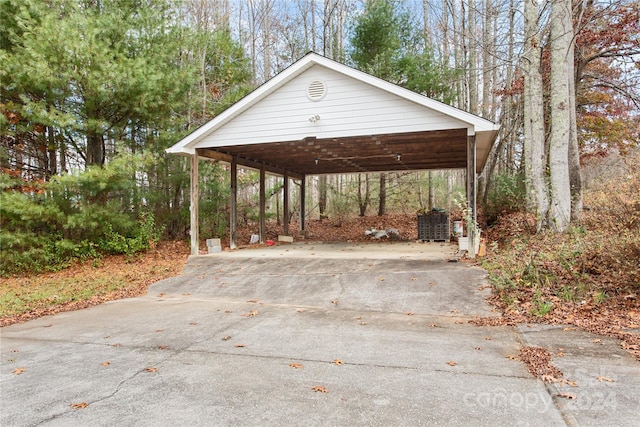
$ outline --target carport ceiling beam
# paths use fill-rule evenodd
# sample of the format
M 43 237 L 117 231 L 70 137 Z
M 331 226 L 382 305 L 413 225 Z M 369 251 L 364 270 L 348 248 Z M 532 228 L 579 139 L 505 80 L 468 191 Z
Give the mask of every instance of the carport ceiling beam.
M 294 179 L 301 180 L 304 175 L 300 174 L 272 165 L 240 156 L 235 156 L 236 163 L 241 166 L 259 171 L 264 167 L 265 171 L 275 175 L 284 176 L 285 174 Z M 198 156 L 228 163 L 232 163 L 234 156 L 208 148 L 200 148 L 196 149 Z

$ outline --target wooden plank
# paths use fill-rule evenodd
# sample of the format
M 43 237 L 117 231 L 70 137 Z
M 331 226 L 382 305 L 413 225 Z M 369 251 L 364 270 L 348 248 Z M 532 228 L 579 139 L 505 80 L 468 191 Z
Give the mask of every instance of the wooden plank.
M 230 179 L 231 184 L 230 199 L 230 249 L 237 249 L 237 164 L 234 157 L 231 162 Z
M 190 228 L 191 250 L 191 255 L 199 255 L 199 214 L 198 210 L 199 202 L 199 158 L 197 154 L 193 154 L 190 159 Z
M 260 170 L 260 181 L 259 185 L 260 189 L 259 202 L 259 241 L 261 244 L 265 242 L 266 236 L 266 224 L 265 220 L 266 214 L 266 186 L 265 182 L 266 178 L 266 171 L 263 163 L 263 166 Z
M 304 175 L 301 180 L 300 187 L 300 230 L 304 236 L 305 234 L 305 219 L 306 211 L 305 213 L 306 207 L 306 178 Z
M 476 151 L 475 136 L 468 136 L 467 147 L 467 168 L 466 172 L 467 178 L 467 198 L 468 206 L 471 210 L 471 220 L 475 223 L 477 218 L 476 209 L 477 178 L 476 171 Z M 469 241 L 469 247 L 467 255 L 470 259 L 475 259 L 475 243 L 479 236 L 476 236 L 475 227 L 467 226 Z
M 283 198 L 284 196 L 283 207 L 283 231 L 284 235 L 289 235 L 289 222 L 290 218 L 289 195 L 289 175 L 285 173 L 284 177 Z

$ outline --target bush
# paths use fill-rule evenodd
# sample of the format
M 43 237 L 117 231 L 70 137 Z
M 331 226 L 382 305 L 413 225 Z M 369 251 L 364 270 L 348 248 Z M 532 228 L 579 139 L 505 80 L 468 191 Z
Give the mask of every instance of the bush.
M 526 188 L 523 174 L 512 175 L 508 174 L 502 174 L 495 177 L 495 186 L 487 192 L 487 204 L 483 208 L 483 212 L 486 216 L 487 222 L 492 223 L 502 214 L 507 214 L 526 211 Z
M 162 231 L 156 227 L 154 215 L 145 212 L 136 201 L 136 183 L 131 178 L 137 164 L 135 157 L 119 158 L 103 168 L 90 168 L 79 174 L 56 177 L 50 182 L 27 182 L 3 172 L 0 176 L 0 245 L 0 271 L 1 275 L 57 270 L 66 266 L 75 259 L 92 258 L 105 254 L 124 254 L 131 255 L 150 248 L 159 240 Z

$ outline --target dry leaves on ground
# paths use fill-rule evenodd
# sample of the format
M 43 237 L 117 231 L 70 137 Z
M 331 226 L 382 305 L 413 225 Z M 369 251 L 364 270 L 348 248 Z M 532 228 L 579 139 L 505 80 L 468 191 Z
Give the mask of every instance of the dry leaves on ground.
M 530 346 L 527 346 L 520 349 L 520 359 L 525 364 L 532 375 L 541 379 L 546 382 L 558 382 L 563 377 L 563 373 L 561 371 L 551 364 L 551 353 L 546 348 Z
M 80 409 L 85 408 L 89 405 L 85 402 L 81 402 L 77 403 L 72 403 L 70 406 L 74 409 Z

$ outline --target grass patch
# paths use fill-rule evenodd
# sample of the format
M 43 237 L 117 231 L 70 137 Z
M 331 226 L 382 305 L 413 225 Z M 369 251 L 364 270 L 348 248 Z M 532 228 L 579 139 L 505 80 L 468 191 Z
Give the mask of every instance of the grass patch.
M 0 317 L 8 317 L 23 314 L 30 311 L 45 310 L 55 306 L 76 301 L 89 300 L 95 297 L 105 296 L 119 290 L 126 290 L 130 284 L 121 278 L 117 279 L 108 279 L 104 277 L 91 277 L 79 278 L 72 277 L 55 280 L 38 279 L 35 287 L 31 281 L 17 281 L 0 288 Z
M 63 270 L 57 272 L 0 278 L 0 327 L 50 314 L 86 307 L 110 300 L 138 296 L 146 293 L 149 285 L 157 281 L 180 274 L 188 253 L 188 245 L 183 242 L 162 242 L 155 249 L 139 255 L 134 258 L 125 255 L 107 256 L 97 260 L 78 262 Z

